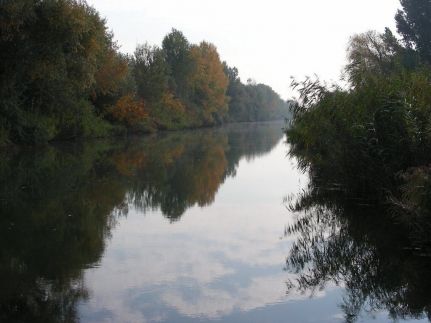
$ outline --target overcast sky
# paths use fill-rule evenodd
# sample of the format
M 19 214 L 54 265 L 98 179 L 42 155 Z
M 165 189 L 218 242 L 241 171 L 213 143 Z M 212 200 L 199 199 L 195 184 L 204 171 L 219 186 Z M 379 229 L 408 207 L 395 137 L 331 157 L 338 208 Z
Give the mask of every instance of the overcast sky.
M 214 43 L 217 47 L 222 60 L 226 60 L 230 66 L 237 66 L 243 81 L 253 77 L 258 83 L 268 84 L 284 98 L 290 98 L 293 94 L 289 88 L 291 75 L 300 79 L 307 75 L 317 74 L 322 79 L 329 81 L 338 80 L 345 61 L 347 44 L 350 36 L 372 29 L 382 32 L 387 25 L 395 31 L 394 15 L 399 7 L 399 0 L 221 0 L 215 1 L 189 0 L 88 0 L 107 20 L 109 28 L 113 29 L 115 37 L 123 52 L 133 52 L 137 44 L 147 42 L 160 45 L 163 38 L 172 28 L 180 29 L 193 44 L 204 40 Z

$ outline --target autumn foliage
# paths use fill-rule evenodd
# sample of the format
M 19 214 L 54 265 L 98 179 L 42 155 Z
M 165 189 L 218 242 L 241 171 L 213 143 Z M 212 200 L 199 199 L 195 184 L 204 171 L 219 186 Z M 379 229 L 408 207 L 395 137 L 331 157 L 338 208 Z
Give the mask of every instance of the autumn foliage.
M 191 57 L 195 64 L 195 72 L 192 77 L 192 85 L 196 104 L 201 107 L 202 118 L 205 123 L 212 124 L 217 121 L 221 122 L 228 112 L 227 99 L 226 93 L 228 84 L 228 79 L 225 73 L 216 48 L 214 45 L 203 41 L 199 46 L 193 46 L 191 49 Z
M 113 118 L 117 121 L 126 125 L 131 126 L 143 121 L 149 116 L 144 106 L 144 102 L 141 100 L 136 100 L 132 95 L 128 94 L 120 98 L 113 108 L 111 113 Z
M 191 44 L 182 32 L 174 29 L 163 39 L 162 46 L 139 45 L 133 55 L 122 54 L 107 27 L 106 22 L 93 7 L 80 0 L 16 0 L 0 2 L 0 146 L 12 143 L 44 143 L 54 140 L 67 140 L 85 137 L 97 137 L 135 132 L 147 132 L 162 129 L 179 129 L 218 125 L 230 121 L 246 121 L 265 120 L 267 115 L 274 115 L 271 100 L 261 100 L 260 88 L 247 87 L 250 93 L 244 101 L 239 78 L 232 80 L 214 45 L 207 42 Z M 274 92 L 268 92 L 271 98 L 281 99 Z

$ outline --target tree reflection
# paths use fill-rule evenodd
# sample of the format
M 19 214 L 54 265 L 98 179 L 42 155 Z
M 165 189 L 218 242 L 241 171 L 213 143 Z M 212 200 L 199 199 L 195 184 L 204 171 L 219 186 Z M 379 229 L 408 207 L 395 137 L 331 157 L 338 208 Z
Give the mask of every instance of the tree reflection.
M 142 162 L 134 165 L 134 169 L 128 176 L 131 181 L 128 194 L 128 201 L 136 207 L 145 212 L 148 209 L 160 208 L 163 214 L 171 220 L 176 220 L 190 207 L 194 205 L 204 206 L 213 202 L 215 194 L 226 176 L 227 162 L 225 152 L 228 148 L 227 138 L 225 134 L 204 131 L 199 136 L 193 133 L 173 134 L 159 138 L 155 141 L 144 142 L 144 147 L 137 145 L 119 153 L 122 159 L 128 161 L 140 159 L 135 157 L 144 152 L 152 152 L 141 158 Z M 113 158 L 118 161 L 118 154 Z M 128 166 L 132 164 L 127 161 Z
M 105 240 L 109 235 L 122 202 L 124 191 L 116 185 L 112 185 L 112 180 L 97 168 L 96 161 L 101 157 L 103 148 L 89 147 L 83 150 L 72 146 L 69 152 L 51 148 L 46 150 L 7 156 L 1 165 L 2 195 L 0 225 L 0 275 L 1 279 L 0 302 L 0 321 L 11 322 L 50 322 L 74 320 L 76 301 L 87 298 L 87 292 L 83 286 L 81 272 L 83 268 L 98 262 L 104 249 Z
M 95 142 L 91 144 L 74 144 L 5 154 L 0 161 L 0 287 L 0 322 L 72 322 L 78 320 L 77 303 L 90 297 L 83 281 L 83 270 L 97 265 L 103 254 L 106 242 L 119 217 L 126 216 L 130 208 L 136 208 L 144 213 L 148 210 L 159 209 L 171 221 L 178 221 L 186 210 L 194 205 L 203 206 L 211 204 L 220 186 L 228 176 L 234 176 L 240 159 L 244 156 L 248 158 L 269 152 L 282 138 L 281 126 L 271 124 L 238 126 L 233 128 L 164 134 L 121 142 Z
M 120 151 L 113 155 L 114 163 L 118 171 L 129 177 L 128 202 L 143 211 L 160 208 L 163 214 L 172 221 L 178 220 L 188 208 L 197 205 L 202 207 L 211 204 L 220 186 L 228 176 L 236 176 L 236 169 L 242 157 L 249 159 L 270 152 L 283 136 L 279 127 L 270 124 L 251 124 L 214 130 L 204 130 L 197 132 L 169 134 L 160 135 L 156 140 L 141 141 L 130 145 L 127 149 Z M 125 172 L 124 163 L 128 167 Z
M 299 195 L 290 205 L 291 210 L 296 212 L 296 220 L 286 231 L 286 235 L 297 235 L 287 260 L 287 269 L 297 274 L 297 279 L 288 283 L 289 291 L 298 290 L 302 292 L 319 290 L 332 283 L 346 287 L 342 306 L 346 322 L 355 322 L 363 311 L 377 312 L 383 310 L 388 311 L 392 319 L 404 319 L 431 318 L 431 258 L 422 244 L 419 249 L 404 223 L 399 221 L 394 221 L 392 208 L 386 204 L 380 205 L 376 204 L 373 197 L 352 198 L 351 191 L 333 183 L 328 179 L 313 177 L 307 191 Z

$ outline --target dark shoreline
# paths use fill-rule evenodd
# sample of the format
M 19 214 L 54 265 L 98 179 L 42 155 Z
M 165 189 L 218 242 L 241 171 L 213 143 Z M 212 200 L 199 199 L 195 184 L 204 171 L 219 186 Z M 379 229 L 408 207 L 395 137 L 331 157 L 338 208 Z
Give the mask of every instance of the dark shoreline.
M 123 140 L 130 139 L 134 139 L 153 136 L 158 136 L 167 133 L 179 133 L 204 130 L 218 129 L 228 127 L 232 127 L 236 125 L 253 124 L 262 124 L 275 123 L 286 124 L 285 120 L 280 119 L 278 120 L 256 121 L 232 122 L 228 122 L 220 125 L 208 126 L 194 127 L 178 129 L 161 129 L 145 132 L 138 132 L 122 134 L 115 134 L 97 137 L 78 137 L 67 139 L 58 139 L 43 143 L 35 143 L 31 144 L 25 143 L 11 143 L 1 146 L 0 147 L 1 152 L 24 150 L 52 146 L 57 146 L 65 144 L 80 144 L 101 141 Z

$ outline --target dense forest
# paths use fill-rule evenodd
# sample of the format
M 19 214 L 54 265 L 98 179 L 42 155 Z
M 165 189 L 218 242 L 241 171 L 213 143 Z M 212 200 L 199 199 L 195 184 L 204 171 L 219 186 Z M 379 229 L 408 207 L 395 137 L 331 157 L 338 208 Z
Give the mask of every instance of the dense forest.
M 161 47 L 146 44 L 138 45 L 133 54 L 122 54 L 104 20 L 95 9 L 82 0 L 17 0 L 0 2 L 0 132 L 0 145 L 11 143 L 40 143 L 86 137 L 97 137 L 158 130 L 192 128 L 217 125 L 227 122 L 255 121 L 281 119 L 289 115 L 289 104 L 281 99 L 270 87 L 250 82 L 245 86 L 238 77 L 238 70 L 221 61 L 215 45 L 205 42 L 192 45 L 180 31 L 174 29 L 163 39 Z
M 350 198 L 362 198 L 389 205 L 391 216 L 413 228 L 416 236 L 426 233 L 430 223 L 431 157 L 431 1 L 417 0 L 401 0 L 401 8 L 395 18 L 400 39 L 388 28 L 382 33 L 371 31 L 351 37 L 348 51 L 348 62 L 343 76 L 350 87 L 329 86 L 317 80 L 309 79 L 302 82 L 293 81 L 293 86 L 300 90 L 300 99 L 294 110 L 293 122 L 287 132 L 292 154 L 297 157 L 303 169 L 310 170 L 313 185 L 323 188 L 327 184 Z

